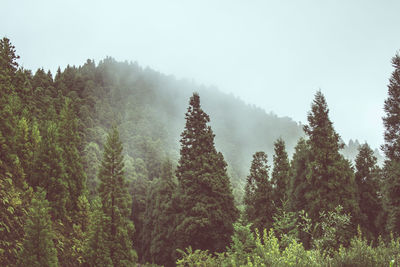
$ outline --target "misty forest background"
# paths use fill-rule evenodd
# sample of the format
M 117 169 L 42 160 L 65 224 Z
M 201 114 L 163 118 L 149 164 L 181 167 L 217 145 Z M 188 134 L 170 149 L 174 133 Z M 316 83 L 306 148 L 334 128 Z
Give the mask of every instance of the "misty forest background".
M 397 54 L 392 61 L 394 71 L 389 81 L 388 96 L 384 104 L 385 143 L 382 147 L 384 159 L 377 149 L 353 140 L 345 145 L 330 120 L 327 101 L 321 91 L 310 97 L 311 108 L 305 125 L 277 116 L 217 90 L 167 76 L 134 63 L 118 62 L 109 57 L 97 63 L 91 60 L 79 67 L 69 66 L 53 74 L 40 68 L 34 72 L 19 67 L 17 51 L 8 38 L 2 38 L 0 45 L 0 266 L 134 266 L 138 265 L 196 266 L 388 266 L 391 261 L 399 265 L 400 252 L 400 58 Z

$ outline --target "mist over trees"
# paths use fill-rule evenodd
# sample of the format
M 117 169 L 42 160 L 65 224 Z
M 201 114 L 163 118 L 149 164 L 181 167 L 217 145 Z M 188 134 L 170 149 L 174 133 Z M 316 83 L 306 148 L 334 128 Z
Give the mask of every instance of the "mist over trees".
M 314 95 L 305 126 L 286 118 L 281 118 L 221 92 L 162 74 L 134 63 L 118 62 L 108 57 L 97 64 L 90 59 L 80 67 L 70 66 L 53 74 L 40 68 L 35 72 L 19 67 L 16 49 L 7 38 L 2 38 L 0 45 L 0 266 L 135 266 L 139 265 L 189 266 L 386 266 L 400 257 L 400 186 L 399 104 L 400 100 L 400 59 L 397 54 L 392 61 L 394 70 L 389 81 L 388 96 L 384 104 L 385 144 L 381 147 L 385 154 L 384 163 L 370 146 L 351 140 L 346 147 L 330 118 L 328 101 L 320 90 Z

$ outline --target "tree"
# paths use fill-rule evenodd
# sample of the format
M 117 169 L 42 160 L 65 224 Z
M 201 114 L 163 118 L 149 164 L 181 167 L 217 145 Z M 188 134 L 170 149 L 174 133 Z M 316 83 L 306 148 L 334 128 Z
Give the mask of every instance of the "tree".
M 59 130 L 57 124 L 53 122 L 48 122 L 40 145 L 38 158 L 36 158 L 34 175 L 29 184 L 34 188 L 38 186 L 43 188 L 47 191 L 46 198 L 50 203 L 51 209 L 50 213 L 53 220 L 59 220 L 63 223 L 68 222 L 68 216 L 66 210 L 66 204 L 68 197 L 68 191 L 67 176 L 63 159 L 63 151 L 60 145 L 58 135 L 59 137 Z
M 44 266 L 53 267 L 58 266 L 57 251 L 54 246 L 53 239 L 55 235 L 53 231 L 51 218 L 49 212 L 50 209 L 49 204 L 45 197 L 47 193 L 40 188 L 37 188 L 37 192 L 32 200 L 31 206 L 29 209 L 27 220 L 25 224 L 25 234 L 21 251 L 19 255 L 19 266 L 35 266 L 39 267 Z
M 143 258 L 147 261 L 166 266 L 174 266 L 175 262 L 173 260 L 173 246 L 170 245 L 174 243 L 173 227 L 176 213 L 173 201 L 174 200 L 177 187 L 174 177 L 171 162 L 168 160 L 163 163 L 160 178 L 155 180 L 150 189 L 146 199 L 146 211 L 145 211 L 142 235 L 142 244 L 144 248 Z
M 79 152 L 80 142 L 78 127 L 78 120 L 73 109 L 73 104 L 70 99 L 66 98 L 64 105 L 60 113 L 59 140 L 60 145 L 63 151 L 63 159 L 65 167 L 69 198 L 67 204 L 67 209 L 70 214 L 72 219 L 75 220 L 78 209 L 78 200 L 82 195 L 86 193 L 86 175 L 83 169 L 81 156 Z
M 310 156 L 309 154 L 310 149 L 308 144 L 304 138 L 300 138 L 295 148 L 291 163 L 290 175 L 289 204 L 290 210 L 297 211 L 304 210 L 306 205 L 305 194 L 309 186 L 306 176 L 307 172 L 307 168 Z
M 263 152 L 256 152 L 253 156 L 253 160 L 251 164 L 250 171 L 245 188 L 244 205 L 245 203 L 245 216 L 249 223 L 252 223 L 253 231 L 256 227 L 261 232 L 265 229 L 269 230 L 272 226 L 275 209 L 273 202 L 273 188 L 270 180 L 269 179 L 269 169 L 267 155 Z
M 181 144 L 179 164 L 176 173 L 179 184 L 181 209 L 177 219 L 177 242 L 179 248 L 184 248 L 190 245 L 195 249 L 207 249 L 213 252 L 223 251 L 230 242 L 233 231 L 233 224 L 239 216 L 238 211 L 234 204 L 234 200 L 225 162 L 222 154 L 217 152 L 214 145 L 214 135 L 211 129 L 207 124 L 210 120 L 208 115 L 204 112 L 200 106 L 200 96 L 195 92 L 190 99 L 188 110 L 185 117 L 186 121 L 185 128 L 181 135 Z
M 325 98 L 322 93 L 318 91 L 311 106 L 311 110 L 308 115 L 308 125 L 304 126 L 304 130 L 309 138 L 308 142 L 310 149 L 310 160 L 307 167 L 307 178 L 309 186 L 305 195 L 306 201 L 306 212 L 308 212 L 313 222 L 319 222 L 319 213 L 322 211 L 333 211 L 337 206 L 342 205 L 346 213 L 350 213 L 355 220 L 359 215 L 359 208 L 356 199 L 355 184 L 354 175 L 349 162 L 343 158 L 339 151 L 343 146 L 338 135 L 335 131 L 328 115 L 329 111 Z
M 289 179 L 289 175 L 290 167 L 287 153 L 285 147 L 285 142 L 280 137 L 274 144 L 275 153 L 273 157 L 273 164 L 272 179 L 272 183 L 274 187 L 274 202 L 277 210 L 278 209 L 282 208 L 284 202 L 288 199 Z
M 380 170 L 377 164 L 377 159 L 374 155 L 374 153 L 367 143 L 365 143 L 359 147 L 359 152 L 355 160 L 355 165 L 356 169 L 355 178 L 357 184 L 358 198 L 362 219 L 361 225 L 362 229 L 374 238 L 377 238 L 379 234 L 379 228 L 376 221 L 381 209 L 381 201 L 378 195 L 379 189 L 379 178 Z
M 127 184 L 124 177 L 124 162 L 122 153 L 123 147 L 119 137 L 119 132 L 114 126 L 107 138 L 107 141 L 104 147 L 104 151 L 102 163 L 99 172 L 99 176 L 100 184 L 98 189 L 101 200 L 103 212 L 109 222 L 103 230 L 106 235 L 106 243 L 109 249 L 110 257 L 114 266 L 135 266 L 136 258 L 136 253 L 133 249 L 131 238 L 134 232 L 134 225 L 129 219 L 131 203 Z
M 383 119 L 385 130 L 384 134 L 385 144 L 381 147 L 387 157 L 384 168 L 384 206 L 387 213 L 387 230 L 396 233 L 400 233 L 400 162 L 400 82 L 400 55 L 398 54 L 392 58 L 392 64 L 394 68 L 392 75 L 389 81 L 388 90 L 388 97 L 385 101 L 384 107 L 385 115 Z
M 90 219 L 91 223 L 88 232 L 88 240 L 85 247 L 84 252 L 84 257 L 85 263 L 89 266 L 109 267 L 113 266 L 113 264 L 110 255 L 110 247 L 107 238 L 108 233 L 104 231 L 108 226 L 110 222 L 109 220 L 110 218 L 104 214 L 102 208 L 101 203 L 99 199 L 94 199 L 92 204 L 93 210 L 91 213 Z

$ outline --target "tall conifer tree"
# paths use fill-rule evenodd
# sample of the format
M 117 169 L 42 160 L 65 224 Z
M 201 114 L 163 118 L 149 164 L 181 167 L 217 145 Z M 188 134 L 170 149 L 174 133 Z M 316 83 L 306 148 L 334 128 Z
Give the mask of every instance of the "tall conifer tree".
M 253 156 L 253 160 L 251 164 L 250 171 L 245 188 L 244 205 L 245 203 L 245 213 L 247 221 L 252 224 L 253 229 L 257 228 L 261 232 L 265 229 L 269 230 L 272 226 L 275 209 L 273 201 L 274 195 L 272 184 L 269 178 L 269 168 L 267 158 L 267 154 L 263 152 L 256 152 Z
M 124 164 L 122 152 L 123 148 L 122 144 L 120 140 L 118 131 L 114 126 L 107 138 L 107 141 L 104 147 L 104 153 L 102 162 L 99 173 L 99 178 L 100 182 L 99 189 L 99 195 L 101 200 L 103 212 L 109 222 L 103 230 L 106 236 L 106 241 L 112 262 L 114 266 L 135 266 L 137 257 L 136 253 L 133 248 L 131 237 L 134 232 L 134 226 L 132 222 L 129 218 L 130 213 L 131 199 L 128 192 L 128 186 L 124 176 Z
M 309 187 L 305 195 L 307 203 L 306 210 L 315 222 L 319 220 L 319 213 L 322 211 L 332 211 L 339 205 L 343 206 L 346 212 L 350 212 L 353 218 L 359 217 L 359 208 L 356 200 L 356 196 L 354 175 L 349 162 L 343 158 L 339 151 L 343 146 L 338 135 L 334 129 L 328 115 L 329 111 L 324 95 L 318 90 L 311 106 L 311 110 L 308 115 L 308 125 L 304 126 L 304 130 L 309 138 L 308 142 L 310 147 L 310 160 L 307 169 L 307 179 L 309 182 Z
M 279 138 L 274 144 L 274 149 L 275 153 L 273 157 L 272 183 L 274 187 L 274 202 L 277 209 L 281 209 L 283 206 L 283 202 L 287 200 L 288 196 L 289 182 L 289 175 L 290 167 L 288 157 L 283 139 Z
M 142 246 L 145 246 L 143 258 L 148 262 L 153 262 L 160 265 L 169 266 L 174 266 L 173 255 L 173 246 L 175 238 L 173 234 L 173 227 L 176 213 L 174 203 L 177 185 L 174 178 L 171 162 L 168 160 L 162 164 L 161 177 L 154 182 L 153 183 L 146 200 L 146 210 L 143 224 L 144 228 L 142 232 Z
M 25 225 L 25 235 L 21 251 L 19 255 L 19 266 L 26 266 L 39 267 L 43 266 L 50 267 L 54 267 L 58 266 L 57 251 L 54 246 L 53 239 L 56 235 L 53 231 L 51 218 L 49 212 L 50 208 L 49 203 L 45 198 L 46 192 L 39 188 L 32 201 L 28 214 L 28 218 Z
M 207 125 L 210 120 L 208 115 L 204 112 L 200 106 L 200 96 L 195 92 L 190 99 L 188 110 L 185 117 L 186 121 L 185 128 L 181 135 L 181 144 L 179 165 L 176 172 L 180 187 L 181 211 L 177 219 L 177 228 L 178 247 L 183 248 L 191 246 L 195 249 L 207 249 L 212 252 L 223 251 L 230 242 L 233 231 L 233 224 L 238 217 L 238 211 L 234 204 L 234 200 L 229 178 L 227 175 L 226 164 L 222 154 L 216 151 L 214 144 L 214 135 L 210 126 Z
M 385 142 L 382 148 L 386 156 L 384 171 L 384 204 L 387 215 L 387 230 L 396 233 L 400 234 L 400 129 L 400 56 L 398 53 L 392 60 L 392 64 L 394 68 L 392 75 L 389 81 L 388 90 L 388 97 L 385 101 L 384 108 L 385 114 L 383 121 L 385 128 L 384 136 Z
M 361 227 L 370 234 L 373 238 L 377 238 L 379 234 L 379 228 L 377 224 L 377 218 L 381 209 L 381 200 L 378 195 L 379 191 L 379 177 L 380 171 L 377 165 L 377 159 L 374 155 L 374 153 L 367 143 L 365 143 L 359 147 L 359 152 L 355 160 L 355 165 L 356 169 L 355 178 L 357 184 L 358 198 L 362 218 L 361 219 Z

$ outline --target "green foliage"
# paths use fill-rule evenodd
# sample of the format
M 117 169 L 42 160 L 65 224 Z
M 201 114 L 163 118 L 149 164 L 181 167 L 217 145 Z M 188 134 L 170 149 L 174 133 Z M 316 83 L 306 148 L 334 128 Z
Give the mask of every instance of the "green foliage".
M 273 217 L 274 221 L 273 224 L 273 228 L 276 234 L 280 241 L 281 248 L 285 248 L 293 241 L 291 240 L 299 241 L 299 231 L 303 229 L 299 229 L 298 220 L 296 212 L 288 211 L 287 205 L 288 207 L 287 201 L 285 201 L 282 207 L 277 209 L 277 211 Z
M 41 144 L 40 143 L 39 154 L 35 163 L 35 173 L 30 185 L 35 188 L 35 187 L 39 186 L 45 189 L 47 193 L 46 197 L 52 208 L 50 212 L 54 221 L 58 219 L 63 222 L 67 221 L 66 205 L 68 197 L 68 191 L 67 174 L 65 170 L 65 166 L 63 160 L 63 151 L 60 145 L 58 137 L 59 137 L 59 129 L 55 122 L 49 122 L 43 136 Z
M 377 219 L 382 209 L 382 204 L 379 196 L 380 186 L 380 170 L 377 164 L 377 159 L 373 154 L 373 152 L 367 144 L 363 144 L 359 149 L 359 153 L 356 158 L 355 163 L 356 170 L 355 177 L 358 189 L 358 198 L 361 214 L 362 215 L 360 223 L 363 230 L 367 232 L 370 238 L 377 239 L 380 230 Z
M 88 233 L 88 238 L 86 242 L 86 246 L 84 248 L 84 259 L 85 263 L 89 266 L 113 266 L 110 254 L 110 247 L 108 241 L 108 232 L 104 231 L 110 223 L 110 217 L 106 216 L 103 211 L 100 200 L 99 199 L 95 199 L 92 204 L 92 211 L 90 217 L 91 222 Z
M 207 124 L 209 121 L 209 116 L 200 108 L 200 99 L 199 95 L 195 93 L 190 99 L 190 103 L 186 116 L 186 123 L 185 128 L 181 136 L 181 150 L 179 163 L 176 174 L 179 182 L 180 192 L 180 211 L 177 216 L 177 224 L 176 228 L 178 247 L 184 248 L 190 245 L 196 249 L 208 249 L 212 252 L 218 252 L 223 251 L 230 242 L 231 235 L 233 234 L 233 224 L 239 216 L 238 211 L 234 204 L 232 190 L 226 170 L 226 164 L 221 153 L 217 153 L 214 144 L 214 135 L 211 129 Z
M 176 261 L 176 266 L 179 267 L 218 267 L 223 266 L 221 260 L 218 260 L 218 258 L 214 258 L 209 252 L 208 250 L 202 250 L 196 249 L 198 250 L 193 251 L 192 247 L 189 246 L 186 250 L 187 251 L 178 250 L 182 257 Z
M 332 255 L 334 251 L 338 250 L 340 246 L 344 245 L 346 246 L 351 237 L 350 222 L 350 215 L 346 214 L 341 206 L 337 206 L 335 210 L 327 212 L 323 211 L 320 212 L 320 218 L 314 227 L 313 232 L 313 244 L 316 249 L 328 254 Z
M 289 187 L 289 175 L 290 167 L 288 157 L 283 139 L 279 138 L 274 144 L 275 153 L 273 157 L 273 169 L 271 179 L 271 181 L 274 187 L 274 201 L 276 209 L 282 208 L 284 202 L 288 199 Z
M 333 210 L 339 205 L 343 206 L 345 211 L 351 213 L 354 218 L 358 218 L 359 214 L 359 208 L 356 196 L 354 174 L 350 166 L 350 163 L 339 154 L 339 150 L 344 146 L 339 140 L 339 136 L 334 130 L 333 125 L 328 116 L 329 112 L 325 98 L 322 93 L 318 91 L 312 104 L 311 111 L 308 115 L 308 125 L 304 126 L 304 130 L 309 138 L 308 142 L 310 147 L 310 159 L 307 165 L 307 172 L 306 176 L 308 183 L 308 187 L 305 194 L 306 202 L 305 210 L 310 216 L 313 221 L 318 222 L 320 211 L 329 211 Z
M 39 188 L 32 201 L 30 209 L 29 207 L 28 218 L 24 226 L 25 234 L 21 251 L 18 257 L 19 259 L 18 266 L 31 266 L 36 267 L 46 266 L 53 267 L 58 266 L 57 251 L 55 248 L 53 241 L 55 237 L 53 230 L 51 218 L 49 212 L 50 208 L 49 203 L 45 198 L 46 192 Z
M 155 263 L 166 266 L 174 266 L 173 253 L 175 238 L 173 234 L 174 230 L 175 212 L 175 206 L 173 202 L 176 193 L 177 187 L 173 174 L 171 162 L 168 160 L 163 163 L 161 177 L 153 182 L 146 199 L 146 210 L 144 216 L 143 228 L 142 232 L 141 241 L 143 249 L 143 255 L 141 255 L 146 261 Z
M 267 159 L 267 155 L 263 152 L 256 152 L 253 156 L 253 160 L 250 169 L 250 173 L 247 178 L 247 182 L 245 188 L 245 194 L 244 199 L 245 209 L 244 213 L 247 221 L 252 224 L 253 229 L 268 229 L 272 226 L 273 218 L 273 214 L 275 211 L 273 201 L 273 188 L 269 178 L 269 168 Z
M 101 199 L 103 213 L 106 217 L 108 222 L 102 230 L 106 236 L 106 246 L 108 246 L 110 257 L 114 266 L 134 266 L 137 258 L 136 253 L 132 246 L 131 237 L 135 231 L 133 223 L 129 219 L 131 202 L 126 181 L 125 181 L 123 168 L 124 164 L 122 152 L 123 148 L 119 136 L 118 130 L 114 127 L 108 136 L 107 141 L 104 147 L 104 153 L 102 162 L 99 173 L 100 186 L 99 187 L 99 195 Z

